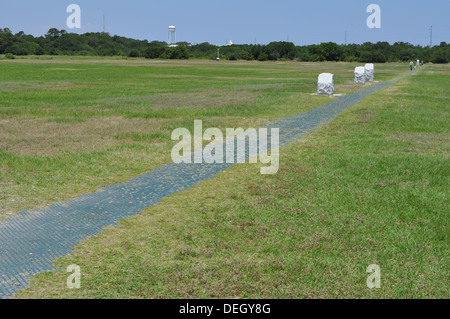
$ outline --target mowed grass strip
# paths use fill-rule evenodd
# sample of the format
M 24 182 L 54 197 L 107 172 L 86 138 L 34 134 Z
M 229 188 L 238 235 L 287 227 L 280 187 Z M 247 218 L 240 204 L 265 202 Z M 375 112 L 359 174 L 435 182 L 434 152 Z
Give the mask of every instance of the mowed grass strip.
M 189 190 L 166 198 L 159 204 L 136 216 L 122 220 L 119 227 L 109 227 L 96 237 L 84 241 L 74 254 L 60 259 L 55 264 L 63 270 L 39 274 L 33 278 L 30 288 L 19 293 L 16 298 L 449 298 L 448 243 L 449 197 L 449 130 L 448 75 L 419 73 L 403 79 L 399 84 L 369 97 L 343 113 L 334 121 L 281 151 L 280 171 L 276 175 L 264 176 L 259 174 L 258 165 L 237 165 Z M 74 263 L 81 267 L 81 289 L 66 289 L 67 267 Z M 367 287 L 367 266 L 377 264 L 381 269 L 381 288 L 372 290 Z M 425 66 L 427 71 L 449 71 L 449 66 Z

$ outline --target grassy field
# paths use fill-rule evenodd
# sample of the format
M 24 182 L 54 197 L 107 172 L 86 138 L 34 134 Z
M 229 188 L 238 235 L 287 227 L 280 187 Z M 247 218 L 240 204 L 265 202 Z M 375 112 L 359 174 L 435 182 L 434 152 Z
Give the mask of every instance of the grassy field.
M 249 63 L 219 63 L 212 61 L 171 62 L 138 60 L 42 57 L 38 59 L 0 60 L 0 219 L 11 216 L 24 209 L 30 209 L 72 198 L 82 193 L 95 191 L 98 187 L 125 181 L 164 163 L 170 162 L 170 151 L 174 144 L 170 139 L 171 131 L 179 127 L 193 128 L 194 119 L 202 119 L 205 127 L 257 127 L 276 118 L 301 112 L 326 102 L 329 98 L 311 95 L 315 90 L 318 73 L 326 70 L 336 73 L 336 93 L 353 92 L 357 87 L 352 84 L 352 64 Z M 381 66 L 377 76 L 379 80 L 392 78 L 404 71 L 405 66 Z
M 281 151 L 279 173 L 263 177 L 255 165 L 237 165 L 189 190 L 169 197 L 135 217 L 124 219 L 118 227 L 110 227 L 98 236 L 84 241 L 75 254 L 59 259 L 55 264 L 63 270 L 36 275 L 29 288 L 19 293 L 18 298 L 373 298 L 448 298 L 449 267 L 448 250 L 449 172 L 449 66 L 428 65 L 415 74 L 402 79 L 398 84 L 372 96 L 342 114 L 328 125 Z M 23 209 L 45 205 L 95 190 L 100 186 L 123 181 L 170 161 L 170 131 L 178 127 L 192 128 L 194 119 L 203 119 L 205 127 L 256 127 L 280 117 L 302 112 L 329 101 L 328 97 L 314 95 L 318 74 L 325 71 L 335 73 L 336 93 L 349 94 L 359 88 L 352 83 L 353 63 L 219 63 L 207 61 L 176 62 L 133 60 L 55 60 L 0 61 L 0 217 L 11 216 Z M 65 267 L 78 264 L 82 271 L 82 289 L 67 290 Z M 406 65 L 376 65 L 377 80 L 389 80 L 405 72 Z M 382 289 L 369 290 L 366 285 L 369 264 L 379 264 L 382 275 Z

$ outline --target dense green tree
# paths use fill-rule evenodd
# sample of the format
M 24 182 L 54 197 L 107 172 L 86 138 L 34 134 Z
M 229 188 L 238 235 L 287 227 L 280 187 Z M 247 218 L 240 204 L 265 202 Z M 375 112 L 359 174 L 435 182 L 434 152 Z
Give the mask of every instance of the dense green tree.
M 342 51 L 340 47 L 336 44 L 332 42 L 326 42 L 328 43 L 323 43 L 319 45 L 320 54 L 324 57 L 326 61 L 339 61 L 340 58 L 342 54 Z
M 286 59 L 294 59 L 296 56 L 296 49 L 294 44 L 290 42 L 271 42 L 266 46 L 264 52 L 269 56 L 267 57 L 271 60 Z
M 161 57 L 167 59 L 189 59 L 189 54 L 186 46 L 178 46 L 176 47 L 170 47 L 166 48 L 164 52 Z
M 392 45 L 386 42 L 341 45 L 331 42 L 296 47 L 293 43 L 284 41 L 272 42 L 266 45 L 236 44 L 229 46 L 217 46 L 206 42 L 192 45 L 186 42 L 180 42 L 177 47 L 168 47 L 166 42 L 158 41 L 136 40 L 116 35 L 112 36 L 107 33 L 94 33 L 76 34 L 52 28 L 43 36 L 35 37 L 28 35 L 21 31 L 13 34 L 9 28 L 0 28 L 0 54 L 10 53 L 14 55 L 86 55 L 144 57 L 152 59 L 158 58 L 175 59 L 186 59 L 190 57 L 210 59 L 216 59 L 218 49 L 220 49 L 220 58 L 231 60 L 257 60 L 261 61 L 274 60 L 324 61 L 367 62 L 381 63 L 386 62 L 407 61 L 419 59 L 425 62 L 446 63 L 450 60 L 450 45 L 445 42 L 431 48 L 427 47 L 415 46 L 406 42 L 397 42 Z
M 14 41 L 14 37 L 11 31 L 7 28 L 1 29 L 0 27 L 0 54 L 2 54 L 6 53 L 7 49 L 10 48 Z
M 144 53 L 144 56 L 149 59 L 153 59 L 160 58 L 163 54 L 165 51 L 165 47 L 161 47 L 153 46 L 147 48 Z
M 433 52 L 431 60 L 434 63 L 448 63 L 450 59 L 450 56 L 448 48 L 447 49 L 439 47 L 440 48 L 436 48 Z

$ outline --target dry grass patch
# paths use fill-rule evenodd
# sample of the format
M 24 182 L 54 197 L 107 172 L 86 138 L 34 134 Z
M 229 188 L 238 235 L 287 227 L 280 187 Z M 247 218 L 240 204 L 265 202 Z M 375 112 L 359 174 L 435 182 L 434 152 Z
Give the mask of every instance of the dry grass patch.
M 116 145 L 123 144 L 125 139 L 128 143 L 137 140 L 141 142 L 146 140 L 155 143 L 160 142 L 166 133 L 168 139 L 171 133 L 164 130 L 165 120 L 145 119 L 125 119 L 121 117 L 102 117 L 85 119 L 69 118 L 15 118 L 5 119 L 0 122 L 0 148 L 19 155 L 43 155 L 50 156 L 55 155 L 62 151 L 95 151 L 103 150 Z M 142 138 L 136 138 L 139 134 Z
M 101 101 L 111 105 L 137 103 L 148 103 L 148 106 L 154 109 L 175 108 L 206 108 L 217 107 L 240 104 L 250 103 L 256 100 L 260 93 L 259 92 L 243 91 L 210 90 L 209 90 L 203 90 L 196 92 L 165 94 L 152 95 L 136 97 L 116 98 L 110 98 L 102 99 Z
M 376 116 L 375 112 L 367 108 L 362 108 L 357 111 L 358 119 L 357 123 L 367 123 L 373 118 Z
M 358 84 L 354 84 L 355 83 L 351 82 L 352 84 L 335 84 L 335 93 L 338 94 L 348 94 L 358 90 L 359 89 L 365 87 Z M 373 84 L 367 83 L 366 86 L 369 86 Z
M 450 155 L 450 134 L 446 133 L 428 133 L 422 132 L 418 133 L 414 132 L 414 133 L 409 132 L 407 133 L 401 133 L 387 136 L 386 139 L 389 140 L 402 141 L 407 143 L 406 147 L 396 150 L 402 152 L 412 152 L 422 154 L 437 154 Z
M 32 82 L 2 82 L 0 85 L 0 91 L 4 91 L 17 92 L 27 90 L 64 90 L 76 88 L 91 88 L 87 85 L 76 85 L 72 83 L 68 82 L 48 82 L 44 83 Z
M 437 70 L 435 71 L 425 71 L 424 73 L 427 75 L 450 75 L 450 71 L 442 70 Z
M 252 84 L 238 85 L 234 87 L 237 89 L 271 89 L 275 88 L 292 87 L 313 87 L 313 85 L 302 83 L 268 83 L 266 84 Z

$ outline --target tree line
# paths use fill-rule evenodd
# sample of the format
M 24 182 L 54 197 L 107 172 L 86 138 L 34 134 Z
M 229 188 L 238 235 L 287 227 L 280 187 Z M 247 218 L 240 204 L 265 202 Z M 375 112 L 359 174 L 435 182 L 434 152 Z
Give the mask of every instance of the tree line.
M 179 42 L 175 47 L 161 41 L 138 40 L 105 33 L 93 33 L 77 34 L 52 28 L 43 36 L 36 37 L 26 34 L 22 31 L 15 34 L 8 28 L 0 28 L 0 54 L 5 54 L 9 56 L 22 55 L 114 56 L 141 57 L 152 59 L 187 59 L 191 58 L 206 59 L 216 59 L 219 55 L 221 59 L 234 60 L 283 61 L 291 60 L 308 62 L 325 61 L 360 62 L 370 62 L 377 63 L 419 60 L 436 63 L 448 63 L 450 59 L 450 44 L 444 42 L 432 47 L 424 47 L 403 42 L 397 42 L 393 44 L 386 42 L 341 45 L 331 42 L 311 45 L 297 46 L 290 42 L 283 41 L 270 43 L 266 45 L 258 44 L 234 44 L 230 46 L 218 46 L 208 43 L 192 44 L 185 42 Z

